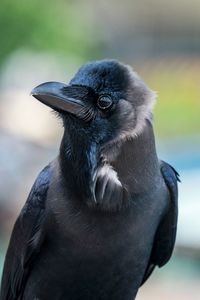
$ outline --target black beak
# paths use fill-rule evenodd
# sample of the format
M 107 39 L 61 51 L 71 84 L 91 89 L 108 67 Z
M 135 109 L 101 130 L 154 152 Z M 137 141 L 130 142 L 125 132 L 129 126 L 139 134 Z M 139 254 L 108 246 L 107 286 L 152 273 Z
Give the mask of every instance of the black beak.
M 94 111 L 88 101 L 90 91 L 88 87 L 83 86 L 71 85 L 66 85 L 62 83 L 56 82 L 46 82 L 36 87 L 31 91 L 31 95 L 37 99 L 44 104 L 52 108 L 57 111 L 70 113 L 81 119 L 86 121 L 90 121 L 94 116 Z

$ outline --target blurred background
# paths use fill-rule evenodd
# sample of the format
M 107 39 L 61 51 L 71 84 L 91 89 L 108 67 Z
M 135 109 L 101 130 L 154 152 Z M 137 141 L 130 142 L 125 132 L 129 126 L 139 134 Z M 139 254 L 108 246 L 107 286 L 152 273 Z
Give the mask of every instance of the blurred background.
M 154 121 L 159 156 L 173 165 L 181 175 L 179 206 L 179 223 L 176 249 L 173 257 L 169 264 L 160 270 L 156 271 L 148 282 L 140 291 L 137 300 L 166 299 L 187 300 L 199 299 L 200 289 L 200 122 L 200 0 L 179 0 L 169 1 L 149 0 L 121 1 L 117 0 L 103 1 L 37 0 L 1 0 L 0 7 L 0 174 L 0 274 L 1 274 L 4 257 L 13 224 L 26 199 L 34 180 L 41 169 L 56 156 L 62 134 L 62 126 L 50 110 L 29 96 L 31 88 L 45 81 L 58 81 L 67 82 L 81 64 L 89 60 L 108 58 L 115 58 L 132 65 L 149 86 L 158 93 L 158 101 L 155 108 Z

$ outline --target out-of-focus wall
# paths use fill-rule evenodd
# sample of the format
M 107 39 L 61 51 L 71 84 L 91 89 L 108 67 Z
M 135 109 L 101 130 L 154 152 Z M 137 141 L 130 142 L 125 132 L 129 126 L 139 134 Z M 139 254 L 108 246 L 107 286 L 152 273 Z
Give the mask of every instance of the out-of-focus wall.
M 200 207 L 199 193 L 200 169 L 200 82 L 199 78 L 200 68 L 200 2 L 196 0 L 177 0 L 170 2 L 155 0 L 134 1 L 128 0 L 122 2 L 118 0 L 102 1 L 48 1 L 1 0 L 0 8 L 0 142 L 0 273 L 11 230 L 15 219 L 25 201 L 34 179 L 42 168 L 57 155 L 62 132 L 62 123 L 49 109 L 29 96 L 31 89 L 42 82 L 49 81 L 59 81 L 68 82 L 80 65 L 89 60 L 107 58 L 116 58 L 132 65 L 152 89 L 158 92 L 158 99 L 155 109 L 154 120 L 159 156 L 174 165 L 181 174 L 179 209 L 179 226 L 176 251 L 170 263 L 161 270 L 155 272 L 150 280 L 141 290 L 138 296 L 139 300 L 152 299 L 197 299 L 197 295 L 200 291 L 200 243 L 199 238 L 200 226 L 198 214 Z

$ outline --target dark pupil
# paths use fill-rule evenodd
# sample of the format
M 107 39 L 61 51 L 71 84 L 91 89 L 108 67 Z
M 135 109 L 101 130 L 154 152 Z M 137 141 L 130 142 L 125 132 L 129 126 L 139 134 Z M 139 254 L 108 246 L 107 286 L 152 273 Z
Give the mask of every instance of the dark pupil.
M 102 109 L 105 109 L 111 106 L 112 102 L 112 100 L 108 97 L 104 97 L 106 96 L 99 98 L 98 102 L 98 106 Z

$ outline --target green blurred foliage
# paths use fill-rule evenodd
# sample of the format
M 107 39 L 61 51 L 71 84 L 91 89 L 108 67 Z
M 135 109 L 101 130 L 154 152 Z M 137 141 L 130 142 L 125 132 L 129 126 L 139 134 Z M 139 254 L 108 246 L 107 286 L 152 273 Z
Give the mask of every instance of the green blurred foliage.
M 146 67 L 141 70 L 141 74 L 150 87 L 157 92 L 158 96 L 154 111 L 155 121 L 154 121 L 157 137 L 171 138 L 179 136 L 195 135 L 200 133 L 200 81 L 199 77 L 200 71 L 200 64 L 198 60 L 190 58 L 188 59 L 180 59 L 176 57 L 174 58 L 169 58 L 161 61 L 159 60 L 146 63 Z
M 81 11 L 74 5 L 77 1 L 61 0 L 54 1 L 52 0 L 45 0 L 41 1 L 37 0 L 21 0 L 17 1 L 11 0 L 1 0 L 0 7 L 0 39 L 1 43 L 0 54 L 0 64 L 5 60 L 8 55 L 19 48 L 25 48 L 42 51 L 43 50 L 54 51 L 61 54 L 79 57 L 83 59 L 88 59 L 92 57 L 97 50 L 96 43 L 97 43 L 93 37 L 92 27 L 86 16 L 81 16 Z

